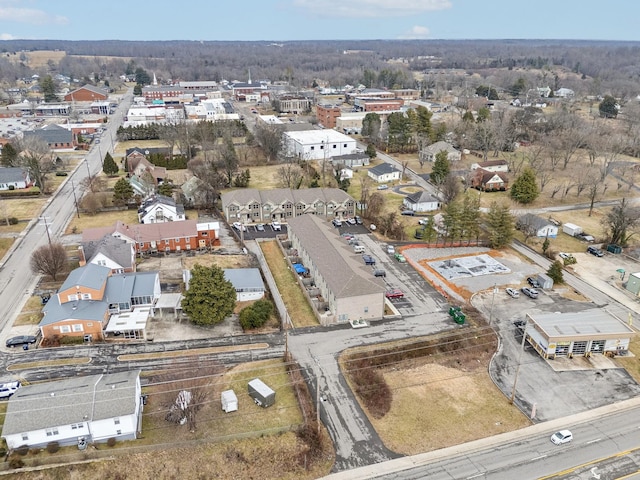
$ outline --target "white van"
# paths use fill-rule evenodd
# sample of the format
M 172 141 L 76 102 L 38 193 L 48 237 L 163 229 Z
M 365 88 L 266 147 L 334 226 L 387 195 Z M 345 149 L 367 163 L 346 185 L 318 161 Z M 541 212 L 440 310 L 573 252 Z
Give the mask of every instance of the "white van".
M 2 384 L 0 384 L 0 398 L 8 398 L 12 395 L 19 389 L 21 385 L 19 381 L 14 381 L 16 382 L 10 382 Z
M 354 252 L 357 253 L 364 253 L 365 251 L 365 247 L 362 245 L 355 245 L 354 248 Z

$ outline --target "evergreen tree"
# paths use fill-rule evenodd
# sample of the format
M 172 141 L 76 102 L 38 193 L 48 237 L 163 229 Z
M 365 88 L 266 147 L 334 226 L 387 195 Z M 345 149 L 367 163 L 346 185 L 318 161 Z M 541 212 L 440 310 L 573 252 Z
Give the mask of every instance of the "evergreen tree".
M 114 184 L 114 190 L 113 201 L 115 205 L 126 205 L 133 198 L 134 194 L 133 188 L 130 184 L 126 178 L 121 178 Z
M 103 171 L 106 175 L 111 176 L 116 175 L 119 170 L 118 166 L 108 151 L 104 157 L 103 166 Z
M 380 116 L 376 113 L 367 113 L 363 120 L 362 126 L 361 135 L 368 140 L 369 143 L 375 143 L 379 140 L 381 127 L 382 122 Z
M 530 168 L 525 168 L 523 172 L 517 177 L 512 186 L 510 192 L 511 198 L 520 203 L 525 204 L 533 202 L 539 196 L 539 188 L 536 181 L 535 172 Z
M 4 167 L 11 167 L 16 166 L 19 160 L 19 156 L 18 152 L 15 148 L 11 143 L 7 143 L 1 150 L 0 160 L 0 164 Z
M 164 196 L 171 197 L 173 193 L 173 186 L 171 183 L 167 182 L 163 182 L 163 183 L 159 185 L 157 189 L 157 193 Z
M 434 163 L 431 175 L 431 179 L 435 185 L 441 185 L 444 181 L 450 171 L 450 163 L 448 159 L 448 154 L 444 149 L 436 154 Z
M 136 84 L 133 89 L 133 94 L 136 96 L 141 96 L 142 94 L 142 89 L 141 85 L 137 84 Z M 120 128 L 122 128 L 121 126 Z
M 188 289 L 182 301 L 182 309 L 190 318 L 192 322 L 198 325 L 214 325 L 220 323 L 228 316 L 232 314 L 236 304 L 236 292 L 231 282 L 225 279 L 223 270 L 215 265 L 207 267 L 196 264 L 192 270 Z
M 550 266 L 546 273 L 554 282 L 554 283 L 559 284 L 564 282 L 563 275 L 563 267 L 560 262 L 556 260 Z
M 602 101 L 599 105 L 599 112 L 601 117 L 608 118 L 616 118 L 618 114 L 618 106 L 615 98 L 610 95 L 606 95 Z
M 370 159 L 376 158 L 377 154 L 377 151 L 374 144 L 373 143 L 369 143 L 367 146 L 366 150 L 365 152 Z
M 513 238 L 514 232 L 514 219 L 510 212 L 508 205 L 504 204 L 498 204 L 497 202 L 493 202 L 487 215 L 488 222 L 488 226 L 491 248 L 502 248 L 509 244 Z
M 57 102 L 59 101 L 57 94 L 57 87 L 54 81 L 50 75 L 46 75 L 39 80 L 40 87 L 44 97 L 44 100 L 46 103 Z

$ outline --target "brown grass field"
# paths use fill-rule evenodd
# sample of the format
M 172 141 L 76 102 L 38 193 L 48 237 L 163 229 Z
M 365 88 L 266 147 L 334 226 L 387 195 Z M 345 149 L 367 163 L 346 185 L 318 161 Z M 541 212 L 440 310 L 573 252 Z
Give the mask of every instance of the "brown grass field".
M 134 210 L 122 210 L 124 211 L 105 212 L 94 215 L 92 215 L 81 213 L 79 219 L 77 216 L 73 217 L 66 229 L 65 234 L 75 233 L 81 233 L 84 229 L 110 226 L 115 224 L 118 219 L 129 224 L 138 224 L 137 212 Z
M 210 379 L 208 398 L 197 415 L 197 429 L 191 433 L 187 427 L 167 422 L 164 418 L 168 407 L 176 393 L 168 383 L 144 388 L 150 398 L 143 419 L 143 437 L 135 442 L 123 442 L 110 449 L 105 444 L 98 447 L 111 453 L 110 458 L 89 463 L 66 466 L 31 472 L 21 472 L 21 478 L 32 480 L 66 478 L 71 480 L 89 478 L 128 479 L 149 478 L 165 479 L 186 478 L 201 479 L 226 478 L 258 478 L 262 480 L 291 479 L 311 480 L 328 474 L 334 458 L 329 452 L 305 469 L 305 447 L 293 431 L 303 420 L 287 373 L 282 361 L 265 361 L 241 365 Z M 246 381 L 259 377 L 276 391 L 276 404 L 266 409 L 257 406 L 247 394 Z M 220 407 L 220 391 L 233 388 L 238 398 L 239 411 L 224 414 Z M 65 461 L 65 455 L 77 454 L 77 449 L 70 448 L 55 454 L 61 461 Z M 31 458 L 31 453 L 25 461 L 39 461 L 38 456 Z M 93 451 L 89 449 L 85 456 L 91 459 Z M 49 455 L 42 452 L 43 460 Z
M 290 317 L 295 327 L 317 326 L 318 322 L 311 309 L 309 303 L 299 287 L 293 273 L 283 259 L 281 250 L 274 240 L 267 242 L 261 242 L 260 246 L 264 254 L 270 270 L 275 280 Z

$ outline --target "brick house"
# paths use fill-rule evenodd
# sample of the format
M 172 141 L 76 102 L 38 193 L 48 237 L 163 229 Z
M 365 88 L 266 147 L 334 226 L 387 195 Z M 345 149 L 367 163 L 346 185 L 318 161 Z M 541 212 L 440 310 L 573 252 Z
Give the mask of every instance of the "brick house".
M 500 172 L 492 172 L 479 168 L 478 167 L 474 176 L 471 180 L 471 185 L 472 187 L 482 191 L 505 191 L 508 187 L 508 179 L 504 173 Z
M 136 253 L 179 252 L 194 250 L 219 245 L 219 231 L 220 227 L 218 222 L 199 223 L 195 220 L 183 220 L 185 221 L 147 224 L 128 225 L 118 220 L 114 226 L 84 229 L 82 241 L 86 242 L 98 240 L 107 235 L 111 235 L 135 245 Z

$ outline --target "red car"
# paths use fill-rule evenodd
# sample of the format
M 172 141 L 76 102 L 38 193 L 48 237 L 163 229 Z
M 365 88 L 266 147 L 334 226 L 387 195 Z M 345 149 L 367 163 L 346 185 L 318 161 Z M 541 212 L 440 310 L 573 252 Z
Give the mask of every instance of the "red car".
M 386 292 L 385 295 L 388 299 L 402 298 L 404 297 L 404 293 L 399 289 L 393 289 Z

